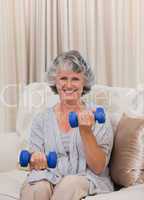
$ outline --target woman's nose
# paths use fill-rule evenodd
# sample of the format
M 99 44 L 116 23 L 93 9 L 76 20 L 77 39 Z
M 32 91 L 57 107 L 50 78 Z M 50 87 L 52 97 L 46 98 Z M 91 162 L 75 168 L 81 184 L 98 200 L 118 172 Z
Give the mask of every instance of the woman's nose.
M 72 87 L 72 81 L 71 80 L 67 80 L 67 87 L 70 88 Z

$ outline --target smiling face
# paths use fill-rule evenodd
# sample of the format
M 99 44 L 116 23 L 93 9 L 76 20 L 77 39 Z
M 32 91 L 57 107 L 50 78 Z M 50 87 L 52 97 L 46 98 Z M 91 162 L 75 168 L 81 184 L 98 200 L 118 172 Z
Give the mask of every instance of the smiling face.
M 68 103 L 77 103 L 79 101 L 83 91 L 84 83 L 84 77 L 83 73 L 78 73 L 70 71 L 62 70 L 61 70 L 57 73 L 56 82 L 56 87 L 61 100 L 62 101 L 66 101 Z

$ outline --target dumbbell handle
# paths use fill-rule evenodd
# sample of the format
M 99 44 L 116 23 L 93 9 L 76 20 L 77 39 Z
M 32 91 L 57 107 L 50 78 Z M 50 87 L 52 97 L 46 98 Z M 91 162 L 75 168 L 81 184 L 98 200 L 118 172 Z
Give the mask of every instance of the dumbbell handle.
M 23 167 L 27 167 L 29 162 L 30 162 L 31 156 L 32 155 L 29 151 L 25 150 L 21 151 L 19 158 L 19 164 Z M 47 160 L 47 164 L 49 168 L 55 168 L 57 164 L 57 155 L 55 151 L 50 151 L 48 155 L 46 155 Z
M 94 113 L 93 112 L 94 116 L 96 122 L 97 119 L 98 123 L 102 124 L 100 123 L 105 123 L 105 113 L 103 108 L 102 107 L 98 107 Z M 69 115 L 69 122 L 71 127 L 73 128 L 78 127 L 78 117 L 76 112 L 70 112 Z

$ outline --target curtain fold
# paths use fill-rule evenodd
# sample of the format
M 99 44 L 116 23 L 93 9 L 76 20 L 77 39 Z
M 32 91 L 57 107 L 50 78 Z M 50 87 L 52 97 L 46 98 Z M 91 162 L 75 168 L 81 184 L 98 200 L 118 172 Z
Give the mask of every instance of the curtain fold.
M 113 86 L 132 87 L 144 87 L 144 29 L 144 1 L 142 0 L 90 0 L 4 0 L 0 0 L 0 113 L 3 122 L 0 126 L 0 133 L 5 132 L 14 131 L 15 129 L 17 107 L 20 94 L 25 85 L 31 82 L 44 80 L 45 71 L 49 68 L 51 61 L 57 54 L 70 49 L 75 49 L 80 51 L 94 70 L 97 84 L 105 84 Z
M 19 97 L 25 85 L 31 82 L 44 80 L 44 74 L 46 66 L 46 30 L 45 32 L 46 27 L 45 20 L 46 22 L 46 17 L 45 13 L 46 9 L 46 1 L 44 0 L 41 1 L 37 0 L 0 0 L 0 114 L 2 118 L 0 126 L 0 133 L 6 133 L 10 132 L 15 131 L 16 125 L 16 116 Z
M 1 1 L 0 4 L 0 114 L 1 118 L 0 129 L 0 133 L 9 131 L 9 129 L 14 130 L 15 126 L 16 110 L 14 107 L 10 107 L 7 105 L 11 104 L 15 104 L 16 102 L 16 90 L 15 86 L 17 81 L 17 74 L 15 73 L 16 69 L 16 63 L 17 63 L 16 59 L 15 38 L 15 28 L 14 11 L 14 7 L 13 3 L 7 0 L 5 1 Z M 8 11 L 10 12 L 5 12 Z

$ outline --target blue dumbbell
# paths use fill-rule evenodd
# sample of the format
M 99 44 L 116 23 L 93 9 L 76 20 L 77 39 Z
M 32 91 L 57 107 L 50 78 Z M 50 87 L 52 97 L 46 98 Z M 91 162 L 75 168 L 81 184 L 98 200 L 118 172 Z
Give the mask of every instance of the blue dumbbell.
M 19 162 L 22 167 L 27 167 L 29 162 L 30 162 L 31 157 L 31 153 L 26 150 L 22 150 L 24 151 L 21 151 L 19 158 Z M 55 168 L 57 164 L 57 155 L 55 151 L 50 151 L 48 155 L 46 155 L 47 160 L 47 164 L 49 168 Z
M 102 107 L 98 107 L 94 113 L 95 122 L 97 119 L 98 123 L 102 124 L 100 123 L 105 123 L 105 113 L 103 108 Z M 73 128 L 78 127 L 78 117 L 76 112 L 70 112 L 69 115 L 69 122 L 71 127 Z

